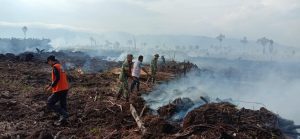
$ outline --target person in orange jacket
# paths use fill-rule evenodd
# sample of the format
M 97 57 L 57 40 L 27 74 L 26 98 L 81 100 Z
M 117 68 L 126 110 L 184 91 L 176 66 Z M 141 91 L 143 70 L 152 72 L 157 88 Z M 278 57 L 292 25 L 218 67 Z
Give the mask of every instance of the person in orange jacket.
M 52 55 L 47 58 L 47 62 L 52 68 L 52 81 L 50 85 L 46 86 L 46 90 L 48 91 L 52 90 L 52 94 L 51 95 L 48 99 L 47 102 L 47 106 L 51 109 L 55 111 L 56 113 L 60 115 L 60 118 L 58 122 L 59 125 L 66 123 L 68 117 L 67 106 L 67 95 L 69 88 L 69 84 L 67 78 L 67 76 L 62 66 L 55 57 L 55 56 Z M 54 105 L 58 102 L 60 102 L 60 106 Z

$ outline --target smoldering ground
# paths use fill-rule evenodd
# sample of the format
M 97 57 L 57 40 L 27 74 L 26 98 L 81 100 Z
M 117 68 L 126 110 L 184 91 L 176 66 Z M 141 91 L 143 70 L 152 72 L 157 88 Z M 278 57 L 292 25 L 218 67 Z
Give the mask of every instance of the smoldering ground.
M 239 60 L 202 59 L 201 58 L 192 60 L 200 67 L 200 71 L 194 71 L 189 73 L 186 77 L 160 85 L 152 93 L 143 96 L 150 106 L 151 108 L 156 110 L 160 107 L 167 104 L 180 97 L 183 98 L 187 97 L 191 99 L 199 105 L 204 103 L 200 100 L 200 96 L 209 97 L 213 101 L 220 100 L 229 101 L 241 107 L 245 107 L 251 109 L 258 109 L 261 107 L 265 107 L 285 118 L 294 120 L 296 124 L 300 124 L 300 120 L 298 116 L 300 112 L 296 107 L 300 105 L 299 98 L 300 68 L 299 63 L 291 62 L 271 62 Z M 183 112 L 185 113 L 181 113 L 181 117 L 185 115 L 188 111 Z

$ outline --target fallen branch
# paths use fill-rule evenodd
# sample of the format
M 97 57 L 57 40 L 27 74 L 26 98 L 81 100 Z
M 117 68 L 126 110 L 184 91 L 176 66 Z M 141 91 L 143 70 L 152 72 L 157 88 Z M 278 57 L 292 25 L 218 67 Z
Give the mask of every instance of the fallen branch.
M 144 124 L 138 115 L 136 110 L 132 104 L 130 104 L 130 109 L 131 113 L 137 124 L 143 135 L 147 133 L 145 132 L 147 132 L 145 126 L 144 128 Z
M 207 104 L 210 102 L 205 98 L 202 96 L 200 96 L 201 101 L 202 100 Z
M 146 83 L 148 84 L 149 81 L 151 77 L 148 76 L 147 79 Z
M 11 68 L 10 64 L 7 64 L 9 69 L 11 69 Z
M 76 139 L 76 137 L 77 136 L 73 135 L 68 139 L 74 139 L 72 138 Z
M 148 105 L 144 105 L 144 106 L 139 116 L 142 117 L 147 106 Z
M 80 118 L 78 118 L 79 122 L 82 123 L 83 123 L 83 120 Z
M 94 98 L 94 102 L 97 101 L 97 94 Z
M 106 109 L 115 114 L 117 113 L 109 108 L 106 108 Z
M 119 106 L 119 107 L 122 113 L 122 105 L 111 102 L 113 101 L 108 100 L 107 102 L 111 103 L 113 105 Z
M 107 139 L 111 138 L 111 136 L 115 134 L 117 131 L 118 130 L 114 130 L 114 131 L 110 133 L 102 139 Z
M 98 92 L 96 92 L 96 94 L 94 98 L 94 102 L 97 101 L 98 96 Z
M 58 139 L 62 131 L 61 131 L 57 132 L 57 133 L 54 137 L 54 139 Z

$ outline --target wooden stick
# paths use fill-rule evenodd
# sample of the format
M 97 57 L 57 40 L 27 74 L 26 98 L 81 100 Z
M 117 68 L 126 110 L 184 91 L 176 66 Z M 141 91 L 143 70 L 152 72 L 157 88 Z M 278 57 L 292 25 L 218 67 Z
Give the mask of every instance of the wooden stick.
M 109 134 L 105 137 L 102 139 L 107 139 L 112 138 L 110 137 L 118 131 L 116 130 L 115 130 Z
M 10 64 L 7 64 L 9 69 L 11 69 L 11 68 Z
M 145 126 L 144 128 L 144 124 L 138 115 L 136 110 L 132 104 L 130 104 L 130 109 L 131 113 L 137 124 L 143 135 L 147 133 L 145 132 L 147 132 Z
M 115 114 L 117 113 L 109 108 L 106 108 L 106 109 Z
M 151 77 L 148 76 L 146 83 L 148 84 L 149 80 Z
M 58 139 L 62 131 L 61 131 L 57 132 L 57 133 L 54 137 L 54 139 Z
M 142 117 L 147 106 L 148 105 L 144 105 L 144 106 L 139 116 Z
M 108 100 L 107 102 L 109 102 L 113 105 L 119 106 L 119 107 L 122 112 L 122 105 L 111 102 L 113 101 Z
M 95 95 L 94 100 L 94 102 L 97 101 L 98 95 Z
M 200 96 L 201 101 L 202 100 L 207 104 L 210 102 L 205 98 L 202 96 Z

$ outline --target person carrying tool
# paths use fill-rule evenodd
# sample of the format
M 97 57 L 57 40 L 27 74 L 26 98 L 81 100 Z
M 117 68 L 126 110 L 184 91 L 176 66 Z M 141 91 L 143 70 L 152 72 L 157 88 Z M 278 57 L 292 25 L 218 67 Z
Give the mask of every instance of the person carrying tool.
M 152 60 L 150 65 L 151 71 L 152 83 L 154 84 L 156 80 L 156 75 L 158 67 L 157 66 L 159 55 L 157 54 L 155 54 L 153 59 Z
M 67 108 L 67 95 L 69 88 L 69 84 L 67 78 L 67 76 L 62 66 L 55 57 L 55 56 L 52 55 L 47 58 L 47 62 L 52 68 L 52 80 L 51 84 L 46 86 L 46 90 L 48 91 L 52 90 L 52 94 L 51 95 L 48 99 L 47 102 L 47 106 L 51 109 L 55 111 L 56 113 L 60 115 L 60 117 L 58 123 L 55 124 L 60 125 L 61 125 L 67 122 L 68 115 Z M 54 105 L 58 102 L 60 102 L 60 106 Z
M 142 70 L 148 75 L 149 75 L 147 71 L 143 65 L 142 63 L 143 61 L 143 57 L 141 54 L 138 58 L 138 61 L 135 62 L 133 66 L 132 72 L 133 82 L 131 84 L 130 92 L 132 93 L 134 89 L 135 85 L 137 85 L 137 91 L 139 91 L 140 81 L 139 81 L 141 70 Z
M 119 76 L 119 91 L 118 89 L 117 99 L 121 99 L 120 98 L 123 92 L 123 95 L 126 99 L 127 103 L 129 101 L 129 97 L 128 84 L 128 80 L 130 76 L 131 78 L 131 72 L 133 55 L 132 54 L 128 54 L 126 59 L 122 65 L 121 72 Z

